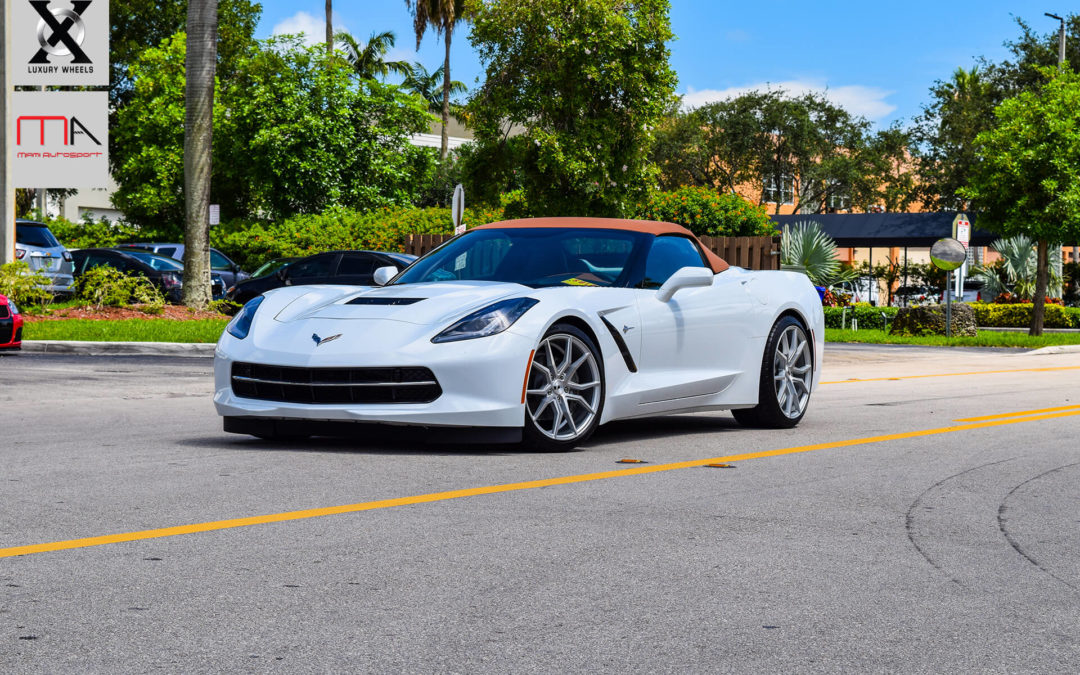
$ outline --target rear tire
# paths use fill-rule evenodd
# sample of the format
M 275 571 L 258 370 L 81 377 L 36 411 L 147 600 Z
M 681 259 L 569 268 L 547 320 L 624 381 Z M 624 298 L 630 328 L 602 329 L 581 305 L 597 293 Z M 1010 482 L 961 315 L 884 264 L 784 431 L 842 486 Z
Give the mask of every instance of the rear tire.
M 760 372 L 758 406 L 746 409 L 736 409 L 731 411 L 737 422 L 743 426 L 763 428 L 791 428 L 797 425 L 805 414 L 808 407 L 813 377 L 813 358 L 812 347 L 803 324 L 791 315 L 780 318 L 773 326 L 767 340 Z
M 570 324 L 556 324 L 544 335 L 534 355 L 526 381 L 524 443 L 534 449 L 549 452 L 569 451 L 590 437 L 599 424 L 603 408 L 605 387 L 601 352 L 585 332 Z

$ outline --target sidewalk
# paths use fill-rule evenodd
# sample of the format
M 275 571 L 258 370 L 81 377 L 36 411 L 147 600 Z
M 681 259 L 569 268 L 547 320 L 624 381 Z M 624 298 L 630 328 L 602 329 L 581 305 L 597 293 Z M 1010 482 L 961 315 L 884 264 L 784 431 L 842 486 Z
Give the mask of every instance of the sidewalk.
M 39 341 L 25 339 L 22 343 L 22 351 L 32 353 L 68 354 L 83 355 L 148 355 L 171 356 L 212 357 L 216 346 L 214 343 L 128 342 L 57 341 L 47 340 Z

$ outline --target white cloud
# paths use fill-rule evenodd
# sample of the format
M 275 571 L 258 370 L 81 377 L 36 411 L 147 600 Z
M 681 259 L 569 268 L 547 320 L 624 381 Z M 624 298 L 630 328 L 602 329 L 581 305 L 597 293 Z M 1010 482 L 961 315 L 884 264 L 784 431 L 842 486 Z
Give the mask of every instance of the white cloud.
M 719 90 L 696 90 L 691 86 L 683 96 L 683 106 L 688 109 L 738 96 L 752 91 L 783 90 L 793 97 L 812 92 L 824 95 L 829 101 L 853 114 L 863 116 L 871 120 L 881 120 L 896 110 L 896 106 L 884 100 L 894 92 L 874 87 L 855 85 L 828 87 L 824 82 L 807 80 L 794 80 L 774 83 L 765 82 Z
M 325 43 L 325 15 L 316 16 L 301 10 L 294 15 L 283 20 L 274 25 L 272 31 L 272 35 L 291 34 L 302 34 L 304 38 L 304 43 L 310 46 Z M 335 11 L 332 15 L 333 32 L 347 30 Z

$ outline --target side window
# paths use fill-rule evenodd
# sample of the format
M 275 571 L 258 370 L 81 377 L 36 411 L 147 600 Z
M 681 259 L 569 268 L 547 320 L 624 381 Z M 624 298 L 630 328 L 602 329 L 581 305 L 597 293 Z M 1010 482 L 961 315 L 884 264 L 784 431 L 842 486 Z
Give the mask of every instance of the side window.
M 642 283 L 642 288 L 659 288 L 670 276 L 683 267 L 707 267 L 696 245 L 687 238 L 679 236 L 659 236 L 654 239 L 646 261 L 645 279 Z
M 337 274 L 339 276 L 366 276 L 373 274 L 374 260 L 370 255 L 358 254 L 343 254 L 339 263 Z
M 331 265 L 335 256 L 329 255 L 318 256 L 309 260 L 297 262 L 289 267 L 289 277 L 293 279 L 320 278 L 324 278 L 329 276 L 331 271 Z
M 102 255 L 98 253 L 88 253 L 86 256 L 81 272 L 85 272 L 96 267 L 109 265 L 109 261 Z
M 172 258 L 176 252 L 176 247 L 162 247 L 164 248 L 159 248 L 156 252 L 161 255 Z M 213 258 L 214 252 L 211 252 L 211 256 L 212 264 L 213 266 Z
M 222 254 L 211 249 L 210 254 L 211 269 L 221 271 L 231 271 L 231 265 L 228 259 Z M 163 253 L 163 255 L 170 255 L 172 254 L 167 254 Z

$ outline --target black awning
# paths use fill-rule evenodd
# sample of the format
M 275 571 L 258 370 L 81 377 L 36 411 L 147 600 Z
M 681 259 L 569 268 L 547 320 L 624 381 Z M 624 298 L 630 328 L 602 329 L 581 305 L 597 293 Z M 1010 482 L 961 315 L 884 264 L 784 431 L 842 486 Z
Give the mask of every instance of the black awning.
M 769 215 L 778 229 L 804 221 L 817 222 L 825 233 L 832 237 L 838 246 L 844 248 L 887 247 L 929 247 L 940 238 L 952 236 L 952 224 L 957 212 L 939 212 L 935 213 L 886 213 Z M 999 235 L 975 228 L 976 216 L 971 214 L 972 231 L 970 246 L 988 246 L 998 239 Z

